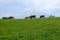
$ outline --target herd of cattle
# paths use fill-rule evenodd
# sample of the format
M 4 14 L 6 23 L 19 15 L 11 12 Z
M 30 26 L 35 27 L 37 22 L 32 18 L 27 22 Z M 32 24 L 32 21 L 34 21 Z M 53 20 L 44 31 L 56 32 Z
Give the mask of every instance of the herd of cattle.
M 24 18 L 26 19 L 31 18 L 29 19 L 36 18 L 36 15 L 32 15 Z M 2 17 L 2 19 L 14 19 L 14 17 L 12 16 L 8 16 L 10 17 Z M 45 16 L 43 15 L 41 15 L 40 18 L 45 18 Z
M 36 15 L 32 15 L 24 18 L 26 19 L 30 18 L 33 19 L 31 18 L 36 18 Z M 43 15 L 41 15 L 40 18 L 45 18 L 45 16 Z

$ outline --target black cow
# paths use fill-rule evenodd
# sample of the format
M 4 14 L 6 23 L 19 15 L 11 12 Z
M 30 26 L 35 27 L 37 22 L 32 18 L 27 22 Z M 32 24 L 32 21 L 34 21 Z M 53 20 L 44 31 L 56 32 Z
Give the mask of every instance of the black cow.
M 41 15 L 40 18 L 45 18 L 45 16 L 43 15 Z

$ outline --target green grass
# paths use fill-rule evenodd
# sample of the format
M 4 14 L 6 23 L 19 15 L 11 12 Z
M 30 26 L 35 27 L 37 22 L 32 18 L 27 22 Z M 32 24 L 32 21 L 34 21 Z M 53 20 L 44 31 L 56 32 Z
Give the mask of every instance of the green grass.
M 41 19 L 18 19 L 6 20 L 0 19 L 0 40 L 60 40 L 60 18 L 43 18 Z

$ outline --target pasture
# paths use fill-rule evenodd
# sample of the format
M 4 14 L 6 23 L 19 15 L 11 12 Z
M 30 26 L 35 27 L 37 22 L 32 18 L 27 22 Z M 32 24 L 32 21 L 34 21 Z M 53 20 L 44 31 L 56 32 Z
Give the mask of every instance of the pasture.
M 3 20 L 5 19 L 0 19 L 0 40 L 60 40 L 60 18 L 56 17 L 58 18 L 44 18 L 38 19 L 40 18 L 36 19 L 11 19 Z

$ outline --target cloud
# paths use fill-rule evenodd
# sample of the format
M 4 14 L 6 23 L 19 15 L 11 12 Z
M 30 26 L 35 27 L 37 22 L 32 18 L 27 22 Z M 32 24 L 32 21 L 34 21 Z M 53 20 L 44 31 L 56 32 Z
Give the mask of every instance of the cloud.
M 59 2 L 59 0 L 37 0 L 35 1 L 38 8 L 42 10 L 49 10 L 54 9 L 58 6 L 56 6 Z
M 56 12 L 54 11 L 59 9 L 60 9 L 60 0 L 0 0 L 0 16 L 7 16 L 12 15 L 16 17 L 22 17 L 22 19 L 24 15 L 24 17 L 27 16 L 34 14 L 39 15 L 43 14 L 46 15 L 44 14 L 48 15 L 52 14 L 56 13 L 57 15 L 57 13 L 60 14 L 56 11 Z M 48 13 L 49 13 L 50 14 L 48 14 Z

